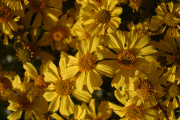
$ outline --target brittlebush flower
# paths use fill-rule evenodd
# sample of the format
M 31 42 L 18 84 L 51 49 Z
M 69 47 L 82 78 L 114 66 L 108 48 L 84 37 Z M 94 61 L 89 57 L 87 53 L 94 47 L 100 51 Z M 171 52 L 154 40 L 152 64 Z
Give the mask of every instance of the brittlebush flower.
M 168 6 L 167 8 L 165 3 L 161 3 L 160 6 L 159 4 L 155 11 L 157 12 L 157 15 L 152 17 L 151 21 L 150 26 L 153 31 L 157 31 L 157 34 L 161 34 L 162 33 L 167 29 L 167 34 L 170 35 L 172 34 L 174 38 L 175 37 L 179 36 L 179 30 L 180 26 L 179 25 L 180 21 L 179 12 L 180 7 L 179 6 L 175 4 L 174 5 L 172 1 L 166 5 L 168 5 Z
M 164 40 L 160 40 L 160 41 L 157 45 L 156 47 L 160 50 L 164 51 L 165 53 L 166 58 L 167 62 L 168 65 L 172 65 L 167 68 L 168 72 L 166 75 L 168 76 L 167 80 L 174 83 L 175 81 L 176 80 L 177 80 L 177 84 L 179 84 L 180 82 L 180 68 L 179 70 L 180 62 L 180 57 L 179 59 L 180 51 L 179 47 L 180 45 L 180 37 L 179 37 L 175 39 L 174 37 L 166 35 L 165 37 L 164 35 Z
M 69 61 L 67 65 L 67 69 L 66 70 L 62 72 L 62 76 L 64 79 L 68 79 L 77 74 L 79 74 L 79 75 L 76 81 L 76 86 L 79 91 L 80 91 L 83 89 L 83 85 L 86 85 L 91 94 L 94 90 L 99 90 L 101 85 L 103 84 L 100 74 L 101 73 L 112 78 L 114 73 L 111 67 L 106 65 L 103 65 L 96 62 L 103 59 L 101 54 L 96 52 L 96 49 L 99 44 L 99 37 L 98 39 L 95 35 L 90 41 L 91 42 L 86 41 L 82 41 L 81 44 L 76 44 L 76 46 L 78 50 L 78 52 L 75 57 L 68 55 Z
M 108 44 L 110 49 L 114 50 L 114 52 L 111 52 L 107 49 L 103 49 L 98 52 L 101 52 L 104 56 L 106 58 L 112 59 L 110 60 L 105 60 L 99 63 L 104 64 L 114 67 L 113 68 L 115 72 L 116 70 L 116 75 L 113 79 L 111 83 L 111 86 L 117 88 L 117 89 L 121 86 L 122 86 L 124 82 L 127 84 L 129 83 L 129 78 L 131 78 L 135 76 L 135 72 L 139 70 L 146 70 L 148 69 L 148 65 L 154 58 L 152 54 L 156 53 L 157 51 L 152 45 L 148 45 L 149 41 L 150 43 L 150 39 L 146 34 L 143 38 L 139 39 L 137 33 L 133 32 L 129 32 L 125 37 L 125 34 L 120 31 L 116 31 L 116 32 L 112 34 L 108 34 L 104 41 L 106 41 Z M 145 65 L 145 68 L 142 67 Z
M 80 14 L 80 19 L 82 24 L 89 33 L 90 34 L 95 35 L 93 34 L 99 35 L 103 35 L 105 34 L 114 32 L 118 27 L 121 22 L 121 18 L 120 20 L 119 16 L 122 12 L 122 8 L 120 7 L 116 7 L 116 4 L 119 2 L 116 0 L 98 0 L 100 4 L 98 6 L 96 2 L 90 2 L 81 9 Z
M 46 37 L 42 38 L 45 40 L 43 41 L 49 41 L 50 45 L 51 43 L 52 50 L 57 49 L 55 50 L 63 51 L 67 51 L 68 49 L 68 45 L 71 46 L 72 38 L 71 28 L 73 24 L 74 20 L 74 18 L 70 17 L 68 19 L 68 15 L 66 14 L 64 15 L 55 23 L 51 25 L 46 24 L 46 25 L 43 26 L 44 29 L 48 31 L 49 32 L 45 32 L 44 35 Z
M 147 120 L 151 119 L 152 120 L 156 120 L 158 117 L 158 113 L 155 109 L 151 109 L 151 107 L 154 107 L 150 105 L 145 103 L 143 104 L 138 105 L 132 102 L 130 101 L 132 100 L 127 100 L 123 95 L 121 91 L 118 89 L 114 92 L 115 96 L 119 102 L 121 102 L 124 106 L 125 107 L 117 105 L 113 103 L 109 102 L 109 108 L 113 109 L 113 110 L 116 114 L 122 118 L 124 118 L 126 120 Z
M 161 96 L 161 95 L 163 91 L 161 85 L 161 84 L 165 82 L 166 78 L 165 76 L 159 77 L 162 75 L 163 71 L 163 69 L 161 70 L 157 70 L 157 63 L 154 61 L 153 61 L 150 66 L 150 68 L 147 74 L 140 73 L 139 75 L 136 75 L 136 77 L 132 79 L 129 85 L 129 89 L 133 97 L 132 97 L 131 101 L 132 101 L 138 105 L 142 104 L 143 103 L 147 103 L 151 105 L 156 105 L 157 103 L 156 97 L 154 96 Z
M 13 10 L 6 6 L 0 2 L 0 30 L 3 34 L 4 32 L 4 41 L 3 41 L 6 46 L 8 43 L 7 36 L 9 36 L 11 40 L 13 38 L 13 34 L 12 31 L 17 31 L 20 27 L 17 23 L 18 20 L 19 22 L 19 18 L 24 16 L 24 11 L 17 10 Z
M 41 26 L 43 24 L 41 23 L 46 24 L 48 23 L 49 24 L 53 23 L 52 24 L 58 21 L 58 17 L 62 14 L 61 7 L 62 9 L 62 0 L 29 0 L 28 9 L 30 11 L 26 12 L 24 19 L 23 20 L 23 21 L 25 25 L 25 26 L 29 26 L 33 16 L 34 13 L 35 15 L 35 17 L 33 22 L 32 25 L 33 28 L 37 28 Z
M 40 48 L 43 46 L 46 46 L 50 43 L 44 39 L 47 37 L 44 35 L 43 34 L 42 38 L 38 39 L 39 36 L 41 31 L 40 29 L 32 29 L 31 32 L 31 39 L 20 39 L 23 41 L 19 41 L 22 43 L 22 47 L 17 48 L 16 51 L 16 55 L 17 59 L 18 59 L 24 63 L 32 60 L 32 59 L 37 57 L 38 56 L 39 56 L 41 60 L 54 60 L 55 58 L 50 54 L 41 50 Z
M 60 59 L 59 66 L 61 68 L 57 68 L 51 61 L 49 61 L 48 66 L 48 71 L 44 74 L 45 76 L 45 81 L 51 83 L 48 87 L 48 91 L 43 94 L 44 98 L 49 102 L 50 102 L 49 106 L 49 110 L 52 111 L 57 111 L 59 108 L 60 113 L 63 115 L 68 116 L 73 113 L 74 113 L 74 104 L 70 96 L 71 94 L 79 100 L 86 102 L 88 102 L 91 97 L 91 96 L 87 91 L 83 91 L 79 92 L 74 85 L 74 80 L 73 78 L 67 79 L 62 79 L 61 75 L 62 71 L 66 70 L 66 63 L 65 56 L 64 58 L 62 54 Z
M 7 91 L 3 93 L 6 98 L 8 98 L 8 102 L 11 104 L 6 108 L 9 110 L 15 111 L 14 112 L 10 114 L 7 118 L 10 120 L 15 120 L 20 119 L 20 118 L 24 110 L 25 112 L 24 120 L 25 119 L 31 119 L 33 115 L 37 120 L 41 120 L 43 116 L 43 111 L 42 106 L 39 105 L 39 103 L 38 98 L 35 98 L 35 97 L 31 91 L 29 91 L 33 84 L 31 83 L 29 83 L 29 78 L 28 78 L 25 73 L 25 77 L 23 82 L 21 82 L 20 78 L 17 74 L 15 77 L 14 82 L 14 90 L 17 92 L 15 93 L 11 90 Z

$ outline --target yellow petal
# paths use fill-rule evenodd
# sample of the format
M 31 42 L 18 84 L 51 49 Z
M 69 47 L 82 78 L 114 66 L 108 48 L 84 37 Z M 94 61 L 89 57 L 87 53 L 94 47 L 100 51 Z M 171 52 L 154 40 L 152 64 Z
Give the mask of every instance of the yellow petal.
M 17 120 L 21 117 L 22 113 L 22 110 L 18 109 L 18 110 L 10 114 L 7 118 L 10 120 Z
M 47 101 L 52 101 L 58 96 L 56 92 L 45 92 L 43 96 Z
M 50 103 L 49 106 L 49 110 L 52 111 L 57 111 L 59 109 L 60 103 L 60 96 L 56 96 Z
M 80 91 L 76 90 L 72 92 L 73 96 L 74 96 L 79 100 L 86 102 L 90 102 L 89 101 L 92 96 L 86 91 L 82 91 L 84 90 Z
M 36 79 L 38 75 L 38 74 L 35 67 L 31 64 L 31 63 L 27 62 L 23 64 L 23 68 L 26 70 L 28 77 L 29 75 L 32 80 L 36 80 Z

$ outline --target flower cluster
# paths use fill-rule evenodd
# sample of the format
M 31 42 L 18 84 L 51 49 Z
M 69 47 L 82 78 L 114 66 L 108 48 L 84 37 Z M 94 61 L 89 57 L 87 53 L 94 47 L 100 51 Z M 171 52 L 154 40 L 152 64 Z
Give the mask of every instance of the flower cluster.
M 0 46 L 2 58 L 0 56 L 0 103 L 8 110 L 7 119 L 12 120 L 17 120 L 21 119 L 30 120 L 48 120 L 52 119 L 65 120 L 100 120 L 111 119 L 134 120 L 180 120 L 180 57 L 180 4 L 179 0 L 167 2 L 159 0 L 80 0 L 0 0 Z

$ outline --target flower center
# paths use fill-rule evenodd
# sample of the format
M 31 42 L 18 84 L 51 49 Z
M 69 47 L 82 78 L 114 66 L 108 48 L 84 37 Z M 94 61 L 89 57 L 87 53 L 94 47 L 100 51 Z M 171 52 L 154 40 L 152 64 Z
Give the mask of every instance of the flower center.
M 137 90 L 137 96 L 142 99 L 145 99 L 149 97 L 153 94 L 154 90 L 154 88 L 151 82 L 147 80 L 143 80 L 145 81 L 142 81 Z
M 31 61 L 29 60 L 33 58 L 33 53 L 29 47 L 24 46 L 23 48 L 20 48 L 15 51 L 17 52 L 16 55 L 20 62 L 21 60 L 23 63 L 29 61 Z
M 11 19 L 10 10 L 9 11 L 8 7 L 4 6 L 1 6 L 0 9 L 0 22 L 3 23 L 9 21 Z
M 129 106 L 125 107 L 124 112 L 125 112 L 125 116 L 129 119 L 132 120 L 136 120 L 142 116 L 142 108 L 139 106 L 134 105 L 136 104 L 132 104 Z
M 57 80 L 57 81 L 54 86 L 55 88 L 56 93 L 60 96 L 65 96 L 71 94 L 71 93 L 73 89 L 72 90 L 72 85 L 70 81 L 71 80 Z
M 180 67 L 180 50 L 178 50 L 174 52 L 172 56 L 172 59 L 175 65 L 179 67 Z
M 36 55 L 38 55 L 40 50 L 39 51 L 39 47 L 35 44 L 33 43 L 29 43 L 24 46 L 31 48 L 30 49 L 32 50 L 33 54 L 33 56 L 34 58 L 38 56 Z
M 10 80 L 5 77 L 0 77 L 0 92 L 4 90 L 5 89 L 12 89 L 12 84 Z
M 55 41 L 60 41 L 67 37 L 68 35 L 68 31 L 66 30 L 67 29 L 61 26 L 57 26 L 53 28 L 52 27 L 51 34 L 52 36 Z
M 35 12 L 42 12 L 46 6 L 47 0 L 30 0 L 29 4 L 30 4 L 31 9 Z
M 79 58 L 78 63 L 79 68 L 81 72 L 86 72 L 94 69 L 95 67 L 95 63 L 96 61 L 94 57 L 90 54 L 85 54 L 87 55 L 83 55 Z
M 133 66 L 134 68 L 134 66 L 136 62 L 136 56 L 134 54 L 127 50 L 123 50 L 120 54 L 118 54 L 117 58 L 117 62 L 119 66 L 126 70 L 129 69 L 131 69 Z
M 168 91 L 170 96 L 173 97 L 174 97 L 180 94 L 180 87 L 178 86 L 176 85 L 178 84 L 172 84 L 169 89 Z
M 175 19 L 176 18 L 174 14 L 172 13 L 167 13 L 165 16 L 164 21 L 166 24 L 172 27 L 174 27 L 178 24 Z
M 27 110 L 31 108 L 33 104 L 32 103 L 31 101 L 30 103 L 30 99 L 29 101 L 26 94 L 22 94 L 18 99 L 19 108 L 21 108 L 23 110 Z
M 97 15 L 97 20 L 98 22 L 103 24 L 109 22 L 111 17 L 110 13 L 106 10 L 104 10 L 100 11 Z
M 44 80 L 44 75 L 39 75 L 36 79 L 34 83 L 35 87 L 39 89 L 44 89 L 50 84 L 46 82 Z

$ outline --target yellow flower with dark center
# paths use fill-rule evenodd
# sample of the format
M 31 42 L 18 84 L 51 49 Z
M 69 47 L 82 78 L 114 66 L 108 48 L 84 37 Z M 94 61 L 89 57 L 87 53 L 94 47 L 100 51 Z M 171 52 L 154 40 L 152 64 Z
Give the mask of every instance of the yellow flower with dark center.
M 156 32 L 156 34 L 160 34 L 164 32 L 167 28 L 167 30 L 166 34 L 171 35 L 172 33 L 173 37 L 178 37 L 180 35 L 179 31 L 179 27 L 180 19 L 178 15 L 179 6 L 175 4 L 171 1 L 171 2 L 167 4 L 167 7 L 165 3 L 161 3 L 160 6 L 159 4 L 155 11 L 157 12 L 157 15 L 152 17 L 150 24 L 150 27 L 152 31 Z
M 68 50 L 68 46 L 75 46 L 75 43 L 72 43 L 74 45 L 71 45 L 72 40 L 72 37 L 71 28 L 73 24 L 74 20 L 74 18 L 70 17 L 69 18 L 67 14 L 66 14 L 62 16 L 61 17 L 56 23 L 51 25 L 46 25 L 46 24 L 42 27 L 48 31 L 49 32 L 44 33 L 44 37 L 45 36 L 43 39 L 48 42 L 49 42 L 53 50 L 55 49 L 61 51 L 66 51 Z
M 89 32 L 89 34 L 96 35 L 105 35 L 105 34 L 114 32 L 118 27 L 121 22 L 121 20 L 119 17 L 119 16 L 122 12 L 122 8 L 120 7 L 116 7 L 116 5 L 118 2 L 118 0 L 105 0 L 107 1 L 101 0 L 93 0 L 89 2 L 83 2 L 81 3 L 83 7 L 82 8 L 80 12 L 80 19 L 82 24 L 87 32 Z
M 62 0 L 29 0 L 28 9 L 26 10 L 29 10 L 25 13 L 24 22 L 25 26 L 31 25 L 30 24 L 32 19 L 34 15 L 34 13 L 36 13 L 38 14 L 35 14 L 35 18 L 33 19 L 32 26 L 33 28 L 37 28 L 41 26 L 43 22 L 43 24 L 51 25 L 55 24 L 58 20 L 58 18 L 62 13 L 61 8 L 62 10 Z
M 90 92 L 91 93 L 93 93 L 94 90 L 99 90 L 103 82 L 101 78 L 99 73 L 105 74 L 106 75 L 110 77 L 112 77 L 114 73 L 111 67 L 103 64 L 101 64 L 97 61 L 104 59 L 101 57 L 101 53 L 96 52 L 97 47 L 99 44 L 99 39 L 97 36 L 93 36 L 90 41 L 83 41 L 79 44 L 78 42 L 76 45 L 78 51 L 77 55 L 75 57 L 71 56 L 67 56 L 69 57 L 69 64 L 71 65 L 67 65 L 67 69 L 66 70 L 62 72 L 62 76 L 64 79 L 68 79 L 72 77 L 77 74 L 79 74 L 77 79 L 76 82 L 76 87 L 80 92 L 82 89 L 85 82 L 87 84 L 85 84 Z M 107 69 L 104 69 L 105 68 Z
M 13 111 L 7 118 L 11 120 L 15 120 L 20 119 L 21 116 L 24 110 L 25 114 L 23 119 L 31 119 L 33 115 L 36 119 L 42 119 L 42 116 L 44 111 L 44 107 L 40 104 L 38 99 L 30 89 L 30 87 L 31 89 L 33 84 L 28 82 L 29 80 L 27 79 L 29 79 L 26 75 L 28 74 L 25 74 L 23 82 L 21 82 L 20 78 L 17 74 L 15 77 L 13 83 L 14 86 L 13 87 L 16 92 L 16 93 L 11 90 L 6 91 L 6 94 L 3 96 L 5 97 L 9 100 L 7 101 L 11 104 L 6 108 L 9 110 Z
M 171 82 L 175 82 L 177 79 L 177 84 L 179 84 L 180 82 L 180 68 L 179 70 L 180 62 L 180 48 L 179 50 L 180 43 L 180 39 L 179 37 L 175 38 L 171 35 L 172 36 L 167 35 L 165 37 L 164 35 L 164 40 L 160 40 L 160 41 L 157 45 L 156 47 L 160 50 L 165 51 L 166 61 L 167 59 L 167 65 L 171 65 L 170 64 L 172 65 L 168 67 L 168 71 L 166 75 L 168 76 L 167 80 Z
M 116 98 L 117 98 L 118 101 L 124 105 L 124 107 L 122 106 L 120 106 L 110 102 L 108 104 L 110 109 L 114 109 L 112 110 L 119 116 L 125 118 L 123 119 L 136 120 L 146 120 L 147 118 L 150 119 L 158 119 L 158 112 L 154 109 L 150 108 L 154 106 L 154 104 L 142 103 L 141 102 L 138 106 L 133 100 L 132 102 L 133 97 L 132 99 L 132 94 L 129 95 L 129 99 L 123 95 L 121 90 L 120 89 L 116 89 L 114 93 Z
M 44 75 L 45 75 L 45 82 L 49 82 L 50 84 L 47 89 L 47 92 L 44 93 L 44 98 L 49 102 L 50 102 L 49 106 L 49 110 L 52 111 L 57 111 L 59 108 L 59 112 L 63 115 L 68 116 L 73 113 L 74 113 L 74 104 L 70 96 L 71 94 L 79 100 L 86 102 L 88 102 L 91 97 L 91 96 L 87 91 L 81 90 L 83 91 L 78 91 L 76 87 L 74 85 L 74 80 L 75 82 L 74 78 L 72 78 L 73 80 L 69 79 L 62 79 L 61 76 L 62 72 L 66 70 L 66 65 L 67 59 L 66 61 L 67 56 L 62 53 L 61 56 L 61 58 L 59 64 L 60 68 L 57 68 L 50 60 L 47 64 L 47 69 Z
M 134 31 L 129 32 L 125 34 L 124 33 L 120 31 L 116 31 L 116 32 L 112 34 L 108 34 L 105 38 L 104 36 L 104 40 L 108 45 L 110 49 L 114 50 L 114 52 L 109 51 L 108 49 L 104 48 L 98 52 L 102 52 L 102 53 L 105 58 L 112 59 L 110 60 L 105 60 L 101 62 L 101 60 L 99 63 L 105 64 L 114 68 L 113 70 L 116 72 L 116 76 L 114 78 L 111 83 L 111 86 L 117 88 L 118 90 L 120 86 L 123 85 L 124 81 L 127 85 L 130 82 L 129 79 L 135 76 L 135 72 L 139 70 L 143 70 L 143 66 L 149 64 L 153 59 L 153 53 L 155 53 L 158 51 L 152 46 L 147 44 L 150 42 L 150 38 L 146 35 L 143 37 L 139 39 L 138 38 L 138 34 Z

